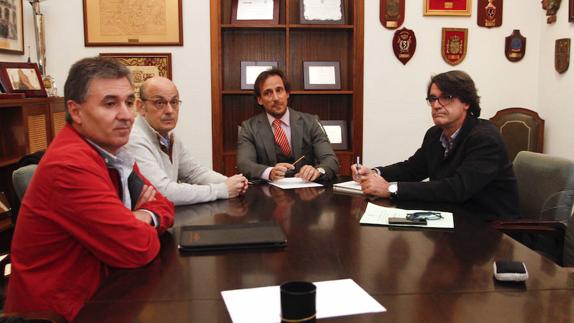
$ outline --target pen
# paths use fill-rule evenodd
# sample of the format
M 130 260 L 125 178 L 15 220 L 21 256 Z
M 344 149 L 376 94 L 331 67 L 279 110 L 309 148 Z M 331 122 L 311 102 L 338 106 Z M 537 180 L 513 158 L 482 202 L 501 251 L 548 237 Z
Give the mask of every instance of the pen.
M 296 164 L 302 160 L 305 156 L 303 155 L 293 163 L 292 164 L 294 167 L 295 165 Z
M 356 168 L 357 172 L 359 171 L 361 166 L 360 163 L 360 158 L 358 155 L 356 158 Z

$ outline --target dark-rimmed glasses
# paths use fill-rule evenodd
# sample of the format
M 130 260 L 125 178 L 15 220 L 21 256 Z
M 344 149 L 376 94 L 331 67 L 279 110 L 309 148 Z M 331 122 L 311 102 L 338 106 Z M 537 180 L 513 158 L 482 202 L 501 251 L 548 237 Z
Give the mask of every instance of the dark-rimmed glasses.
M 143 102 L 147 101 L 151 103 L 158 110 L 163 110 L 167 107 L 168 103 L 174 110 L 178 110 L 182 102 L 181 100 L 177 99 L 173 99 L 169 101 L 159 98 L 161 99 L 142 99 Z
M 450 95 L 443 95 L 437 96 L 431 95 L 426 98 L 427 103 L 431 106 L 438 100 L 439 104 L 444 107 L 451 103 L 454 98 L 454 96 Z
M 410 221 L 427 220 L 438 220 L 443 218 L 443 217 L 440 212 L 429 211 L 426 211 L 422 212 L 418 212 L 408 213 L 406 217 L 406 219 Z

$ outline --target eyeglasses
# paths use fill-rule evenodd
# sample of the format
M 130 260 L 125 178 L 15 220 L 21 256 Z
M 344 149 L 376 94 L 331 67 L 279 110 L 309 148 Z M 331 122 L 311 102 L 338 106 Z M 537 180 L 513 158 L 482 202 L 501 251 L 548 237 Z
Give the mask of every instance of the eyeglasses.
M 443 217 L 440 212 L 429 211 L 425 211 L 423 212 L 416 212 L 407 214 L 406 219 L 410 221 L 425 220 L 438 220 L 443 218 Z
M 433 95 L 426 97 L 426 100 L 431 107 L 438 99 L 439 104 L 444 107 L 450 104 L 454 98 L 454 96 L 450 95 L 441 95 L 438 97 Z
M 168 101 L 164 99 L 158 99 L 152 100 L 146 99 L 142 99 L 142 101 L 146 101 L 151 102 L 154 107 L 158 110 L 163 110 L 167 107 L 168 103 L 174 110 L 178 110 L 182 102 L 181 100 L 177 99 L 173 99 L 170 101 Z

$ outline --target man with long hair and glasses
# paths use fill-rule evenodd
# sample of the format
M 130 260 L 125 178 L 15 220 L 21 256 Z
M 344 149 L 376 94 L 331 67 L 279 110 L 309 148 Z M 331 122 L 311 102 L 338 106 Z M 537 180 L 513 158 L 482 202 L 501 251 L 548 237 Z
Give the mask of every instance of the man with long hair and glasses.
M 517 186 L 511 163 L 508 158 L 506 148 L 498 129 L 487 120 L 479 119 L 480 113 L 479 97 L 473 81 L 464 71 L 450 71 L 433 76 L 428 84 L 426 101 L 430 107 L 431 115 L 435 125 L 427 131 L 421 147 L 408 160 L 383 167 L 373 168 L 352 166 L 353 177 L 360 183 L 364 193 L 386 198 L 393 198 L 397 200 L 410 200 L 444 202 L 460 204 L 470 211 L 491 218 L 515 218 L 519 216 Z
M 127 149 L 133 154 L 143 174 L 156 186 L 158 190 L 176 205 L 184 205 L 236 197 L 245 192 L 248 186 L 247 179 L 242 175 L 234 175 L 229 178 L 199 164 L 177 136 L 172 133 L 177 124 L 179 115 L 182 105 L 177 87 L 171 80 L 163 77 L 153 77 L 145 81 L 140 88 L 140 98 L 136 102 L 136 106 L 141 115 L 136 119 Z

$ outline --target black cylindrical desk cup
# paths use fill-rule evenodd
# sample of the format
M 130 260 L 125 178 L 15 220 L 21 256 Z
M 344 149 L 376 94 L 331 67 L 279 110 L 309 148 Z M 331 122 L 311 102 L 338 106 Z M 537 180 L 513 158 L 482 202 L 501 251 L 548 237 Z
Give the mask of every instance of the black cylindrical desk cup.
M 314 322 L 316 315 L 316 287 L 312 282 L 299 281 L 285 282 L 280 286 L 281 306 L 281 312 L 282 322 Z

